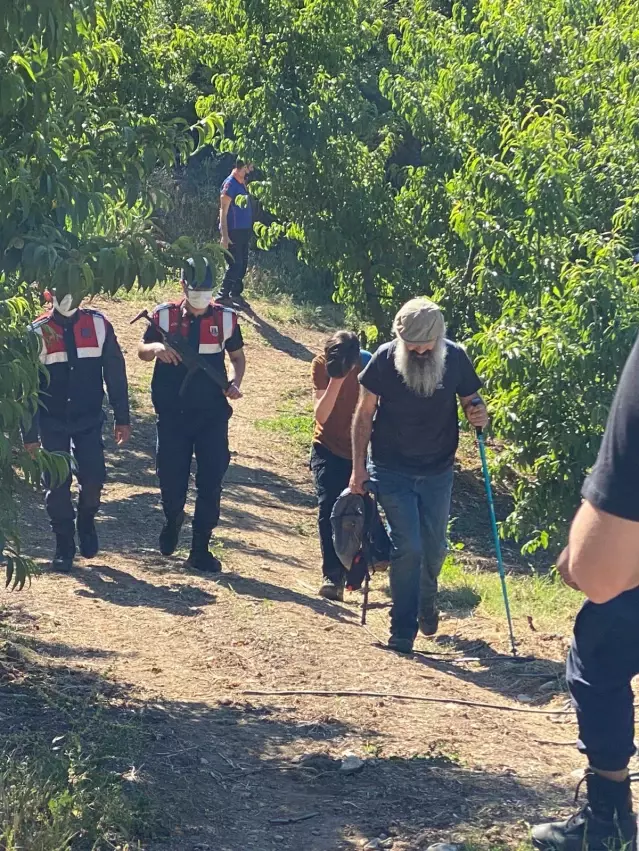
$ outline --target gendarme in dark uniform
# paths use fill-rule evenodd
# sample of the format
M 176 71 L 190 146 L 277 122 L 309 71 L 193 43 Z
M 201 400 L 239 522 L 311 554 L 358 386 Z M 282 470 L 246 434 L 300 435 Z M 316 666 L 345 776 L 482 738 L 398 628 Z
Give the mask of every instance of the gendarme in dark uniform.
M 79 483 L 77 526 L 81 554 L 89 559 L 99 551 L 94 519 L 100 505 L 101 492 L 106 476 L 102 431 L 105 415 L 103 411 L 104 383 L 114 412 L 116 441 L 120 444 L 128 439 L 130 431 L 128 392 L 125 362 L 111 323 L 101 312 L 93 309 L 72 307 L 72 296 L 65 296 L 60 304 L 53 298 L 54 307 L 33 322 L 29 329 L 40 339 L 40 361 L 48 369 L 40 378 L 39 406 L 28 429 L 23 432 L 24 445 L 29 448 L 40 445 L 47 451 L 71 453 L 73 468 Z M 76 552 L 74 518 L 70 489 L 72 477 L 70 472 L 65 482 L 55 487 L 45 477 L 45 503 L 56 539 L 56 551 L 52 566 L 59 570 L 70 570 Z
M 196 569 L 215 573 L 221 569 L 220 563 L 209 551 L 210 538 L 219 521 L 222 483 L 230 461 L 228 426 L 232 411 L 228 400 L 240 398 L 239 386 L 244 372 L 243 339 L 234 310 L 211 303 L 213 281 L 208 265 L 204 282 L 195 282 L 194 265 L 189 265 L 184 269 L 182 282 L 185 298 L 159 305 L 152 312 L 153 325 L 148 326 L 138 353 L 143 360 L 156 359 L 151 388 L 153 405 L 157 415 L 157 470 L 166 522 L 160 535 L 160 550 L 165 555 L 171 555 L 177 547 L 187 495 L 192 458 L 194 454 L 197 462 L 196 485 L 197 493 L 192 527 L 193 535 L 188 563 Z M 202 370 L 195 371 L 185 384 L 187 371 L 175 353 L 163 346 L 160 328 L 171 333 L 180 333 L 191 348 L 224 376 L 226 372 L 225 357 L 227 352 L 231 362 L 231 385 L 226 393 Z

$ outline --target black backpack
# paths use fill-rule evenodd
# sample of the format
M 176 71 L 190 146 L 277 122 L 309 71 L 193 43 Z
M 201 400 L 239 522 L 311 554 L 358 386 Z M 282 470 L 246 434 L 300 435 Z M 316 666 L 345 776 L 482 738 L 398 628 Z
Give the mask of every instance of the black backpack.
M 364 585 L 364 599 L 361 623 L 365 623 L 368 594 L 368 584 L 372 565 L 379 562 L 387 562 L 390 558 L 391 543 L 378 511 L 377 503 L 374 493 L 368 492 L 364 495 L 354 494 L 347 489 L 339 496 L 334 505 L 331 514 L 334 549 L 347 572 L 347 587 L 351 590 L 357 590 Z

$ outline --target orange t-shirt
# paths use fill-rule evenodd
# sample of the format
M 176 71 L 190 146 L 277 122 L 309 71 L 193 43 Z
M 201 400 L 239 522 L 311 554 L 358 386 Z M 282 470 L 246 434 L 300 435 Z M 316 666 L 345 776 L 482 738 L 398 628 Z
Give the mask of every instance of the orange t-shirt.
M 362 368 L 359 362 L 346 376 L 341 386 L 334 408 L 326 421 L 323 425 L 316 421 L 313 442 L 321 444 L 337 456 L 348 459 L 352 458 L 351 435 L 351 424 L 359 396 L 359 388 L 358 375 Z M 323 354 L 318 356 L 313 360 L 311 369 L 314 390 L 321 391 L 327 388 L 330 380 L 326 368 L 326 360 Z

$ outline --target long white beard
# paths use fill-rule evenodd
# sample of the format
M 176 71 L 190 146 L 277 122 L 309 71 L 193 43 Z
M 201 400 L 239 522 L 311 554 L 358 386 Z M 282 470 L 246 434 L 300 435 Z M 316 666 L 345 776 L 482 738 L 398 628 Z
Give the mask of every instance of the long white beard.
M 437 343 L 434 349 L 426 356 L 420 357 L 410 350 L 402 340 L 397 339 L 394 360 L 396 369 L 409 389 L 419 396 L 428 397 L 432 396 L 443 378 L 445 372 L 447 351 L 445 339 L 441 338 Z

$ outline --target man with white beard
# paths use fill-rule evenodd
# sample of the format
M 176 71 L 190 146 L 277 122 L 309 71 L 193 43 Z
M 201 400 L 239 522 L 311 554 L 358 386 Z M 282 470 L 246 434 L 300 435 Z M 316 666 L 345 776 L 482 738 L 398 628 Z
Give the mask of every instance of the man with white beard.
M 487 410 L 478 394 L 481 383 L 464 349 L 445 337 L 445 323 L 440 308 L 427 298 L 416 298 L 405 304 L 395 317 L 393 328 L 395 340 L 380 347 L 359 377 L 361 387 L 359 403 L 353 420 L 353 471 L 350 486 L 354 493 L 363 493 L 367 480 L 373 483 L 390 526 L 392 549 L 390 581 L 392 600 L 390 649 L 410 654 L 419 627 L 424 635 L 434 635 L 438 629 L 437 582 L 447 551 L 446 536 L 453 480 L 453 467 L 459 436 L 457 397 L 468 420 L 473 427 L 485 427 L 488 422 Z M 367 452 L 370 441 L 370 462 L 367 470 Z

